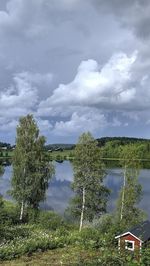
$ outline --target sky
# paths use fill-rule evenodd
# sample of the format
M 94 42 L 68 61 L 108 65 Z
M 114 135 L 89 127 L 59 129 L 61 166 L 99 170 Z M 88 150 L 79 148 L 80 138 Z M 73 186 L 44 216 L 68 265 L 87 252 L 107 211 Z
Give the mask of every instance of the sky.
M 75 143 L 80 135 L 89 130 L 96 139 L 105 136 L 128 136 L 150 138 L 150 28 L 150 0 L 43 0 L 0 0 L 0 141 L 15 142 L 16 128 L 20 117 L 32 113 L 40 129 L 41 134 L 45 135 L 48 143 Z

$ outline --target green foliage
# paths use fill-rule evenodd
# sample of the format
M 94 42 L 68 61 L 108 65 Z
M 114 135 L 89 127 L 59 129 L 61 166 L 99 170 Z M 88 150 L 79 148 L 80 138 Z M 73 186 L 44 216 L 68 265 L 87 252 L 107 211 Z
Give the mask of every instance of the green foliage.
M 1 232 L 1 242 L 2 242 L 6 243 L 4 242 L 10 241 L 21 238 L 22 240 L 22 238 L 26 238 L 30 236 L 30 228 L 23 226 L 24 227 L 17 225 L 19 226 L 3 226 L 3 230 Z
M 92 248 L 92 249 L 94 248 L 98 248 L 102 247 L 104 243 L 104 239 L 102 235 L 101 235 L 99 231 L 93 228 L 85 228 L 81 231 L 80 236 L 80 245 L 83 247 L 87 249 Z
M 28 256 L 37 251 L 39 252 L 41 251 L 57 249 L 66 247 L 70 254 L 67 255 L 65 249 L 62 253 L 61 261 L 65 261 L 65 256 L 72 256 L 71 252 L 74 249 L 78 250 L 78 253 L 75 258 L 70 260 L 70 257 L 66 257 L 67 261 L 71 261 L 72 265 L 92 265 L 90 266 L 99 265 L 115 265 L 130 266 L 139 265 L 143 266 L 145 265 L 149 265 L 149 251 L 145 250 L 142 255 L 141 263 L 135 260 L 136 256 L 134 257 L 129 254 L 131 253 L 123 252 L 119 253 L 117 247 L 113 246 L 115 245 L 108 246 L 107 239 L 105 234 L 94 228 L 85 228 L 80 232 L 73 230 L 66 230 L 63 226 L 56 230 L 55 231 L 47 229 L 42 228 L 40 224 L 36 225 L 20 225 L 13 227 L 4 227 L 4 231 L 5 235 L 1 240 L 0 245 L 0 260 L 10 260 L 21 256 L 26 254 Z M 56 254 L 60 251 L 58 250 L 60 249 L 56 250 Z M 96 254 L 94 255 L 90 258 L 91 254 Z M 82 252 L 85 254 L 82 256 Z
M 37 217 L 37 222 L 40 226 L 41 227 L 45 229 L 51 230 L 55 230 L 61 228 L 63 225 L 64 227 L 64 221 L 61 216 L 51 211 L 45 211 L 47 212 L 41 211 L 39 214 L 38 219 Z
M 9 260 L 20 256 L 26 254 L 30 255 L 31 254 L 37 250 L 39 251 L 39 250 L 43 251 L 48 249 L 52 249 L 60 247 L 63 247 L 65 243 L 65 239 L 61 236 L 62 237 L 58 237 L 56 233 L 55 234 L 50 232 L 39 229 L 37 227 L 31 226 L 20 226 L 22 227 L 13 228 L 9 229 L 9 235 L 11 239 L 7 240 L 8 239 L 3 239 L 3 241 L 0 246 L 0 260 Z M 19 236 L 15 234 L 19 228 Z
M 45 198 L 46 189 L 48 188 L 48 183 L 50 179 L 54 173 L 54 169 L 53 165 L 49 161 L 48 157 L 44 151 L 45 138 L 43 136 L 39 136 L 39 130 L 34 119 L 32 115 L 28 115 L 25 117 L 21 118 L 17 130 L 16 147 L 14 152 L 13 161 L 13 170 L 12 185 L 12 189 L 11 193 L 14 198 L 22 207 L 20 217 L 22 220 L 22 214 L 25 206 L 32 208 L 38 208 L 39 202 Z
M 103 138 L 98 140 L 99 142 L 99 146 L 102 147 L 103 154 L 103 158 L 107 158 L 111 159 L 105 162 L 108 167 L 112 167 L 121 166 L 119 159 L 123 160 L 122 159 L 122 154 L 121 150 L 124 150 L 130 146 L 130 147 L 134 147 L 137 153 L 135 157 L 136 160 L 137 158 L 140 162 L 142 167 L 145 168 L 150 168 L 150 141 L 145 139 L 127 138 L 121 138 L 116 137 L 112 138 Z M 141 161 L 138 159 L 142 159 Z
M 12 203 L 10 206 L 5 203 L 6 207 L 5 208 L 5 224 L 9 225 L 10 223 L 10 225 L 13 224 L 17 224 L 19 222 L 19 218 L 18 214 L 19 210 L 19 206 L 14 206 Z
M 118 141 L 116 140 L 112 141 L 110 141 L 106 143 L 102 150 L 103 150 L 103 157 L 106 158 L 119 158 L 119 146 L 120 148 Z
M 120 155 L 122 159 L 121 163 L 123 168 L 123 186 L 120 192 L 120 195 L 117 206 L 117 215 L 118 223 L 121 223 L 121 226 L 125 229 L 131 227 L 140 222 L 145 218 L 144 215 L 143 211 L 140 210 L 137 206 L 137 205 L 140 201 L 142 196 L 142 188 L 140 184 L 138 183 L 138 179 L 140 167 L 140 163 L 137 159 L 139 158 L 139 149 L 133 145 L 127 145 L 120 149 Z M 127 218 L 130 217 L 130 219 Z
M 142 253 L 141 265 L 145 266 L 149 266 L 150 264 L 150 247 L 148 246 L 147 248 L 143 248 Z
M 71 210 L 74 216 L 78 218 L 82 213 L 84 207 L 84 219 L 91 221 L 93 220 L 95 216 L 99 216 L 101 213 L 106 211 L 106 204 L 109 193 L 108 189 L 103 185 L 103 179 L 105 175 L 104 167 L 100 160 L 100 150 L 97 146 L 97 143 L 89 132 L 81 135 L 75 149 L 74 154 L 73 168 L 74 172 L 74 179 L 72 187 L 75 193 L 75 196 L 71 203 Z M 83 201 L 85 201 L 85 206 L 83 206 Z

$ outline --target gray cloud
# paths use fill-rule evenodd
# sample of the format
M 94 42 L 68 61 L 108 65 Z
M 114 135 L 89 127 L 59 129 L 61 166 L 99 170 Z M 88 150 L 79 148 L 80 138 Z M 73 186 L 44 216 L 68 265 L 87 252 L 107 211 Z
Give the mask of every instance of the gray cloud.
M 149 124 L 149 105 L 150 93 L 149 86 L 150 76 L 149 27 L 150 23 L 149 18 L 150 5 L 149 1 L 97 0 L 82 1 L 78 0 L 12 0 L 6 1 L 0 0 L 0 131 L 0 138 L 4 139 L 4 132 L 7 139 L 14 140 L 15 128 L 19 117 L 32 111 L 42 131 L 52 142 L 59 141 L 67 142 L 75 140 L 82 130 L 91 130 L 96 137 L 105 134 L 120 134 L 117 132 L 125 132 L 131 134 L 131 124 L 138 125 L 141 131 L 141 123 L 147 128 Z M 133 53 L 137 50 L 138 54 Z
M 149 17 L 150 9 L 150 4 L 149 0 L 142 0 L 144 1 L 138 0 L 125 0 L 127 1 L 121 0 L 110 0 L 112 1 L 107 0 L 103 1 L 104 0 L 95 0 L 90 2 L 96 6 L 96 9 L 98 6 L 100 11 L 105 10 L 106 14 L 108 12 L 115 15 L 117 19 L 121 22 L 122 26 L 125 26 L 132 30 L 137 37 L 146 39 L 150 37 L 150 26 L 149 28 L 150 22 L 150 15 Z

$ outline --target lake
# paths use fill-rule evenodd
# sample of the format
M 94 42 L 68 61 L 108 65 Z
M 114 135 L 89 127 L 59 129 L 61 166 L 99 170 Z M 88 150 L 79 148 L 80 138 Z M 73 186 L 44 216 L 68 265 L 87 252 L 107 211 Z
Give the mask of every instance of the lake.
M 73 193 L 70 187 L 71 183 L 73 179 L 73 173 L 71 164 L 69 161 L 65 161 L 62 163 L 55 163 L 56 169 L 55 177 L 50 181 L 48 189 L 46 195 L 46 200 L 41 204 L 41 208 L 48 210 L 53 209 L 62 214 L 68 205 L 69 201 L 73 195 Z M 119 191 L 123 183 L 122 170 L 118 168 L 113 169 L 107 169 L 107 175 L 105 179 L 104 183 L 110 190 L 111 188 L 111 193 L 109 198 L 107 211 L 111 211 L 115 208 L 116 200 L 117 200 Z M 150 203 L 149 205 L 150 199 L 150 169 L 141 169 L 139 177 L 139 182 L 143 188 L 143 196 L 142 200 L 139 205 L 143 210 L 147 212 L 149 219 L 150 217 Z M 11 178 L 12 170 L 11 166 L 7 166 L 9 167 L 5 167 L 5 172 L 0 178 L 0 193 L 7 199 L 11 199 L 7 192 L 11 187 Z

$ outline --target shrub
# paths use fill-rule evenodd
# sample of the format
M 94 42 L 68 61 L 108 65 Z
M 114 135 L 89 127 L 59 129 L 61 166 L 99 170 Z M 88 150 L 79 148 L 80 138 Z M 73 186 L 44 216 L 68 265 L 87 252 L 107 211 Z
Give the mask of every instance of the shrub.
M 0 207 L 0 223 L 4 225 L 14 225 L 18 223 L 19 221 L 19 217 L 18 212 L 19 214 L 18 206 L 15 205 L 11 202 L 4 200 L 3 201 L 3 206 L 2 210 Z
M 101 248 L 99 247 L 103 246 L 105 240 L 103 238 L 96 229 L 86 228 L 81 231 L 82 232 L 77 231 L 73 231 L 69 232 L 68 236 L 66 240 L 68 245 L 74 245 L 82 247 L 86 249 Z
M 25 226 L 19 226 L 13 227 L 9 230 L 8 231 L 6 237 L 0 245 L 0 260 L 9 260 L 23 255 L 26 254 L 30 255 L 31 254 L 37 250 L 39 250 L 43 251 L 49 249 L 54 249 L 59 247 L 63 247 L 65 245 L 66 239 L 65 237 L 57 235 L 57 233 L 48 232 L 48 231 L 40 229 L 35 226 L 23 225 Z
M 31 228 L 29 228 L 25 226 L 19 225 L 21 226 L 17 226 L 11 227 L 6 226 L 1 227 L 1 239 L 3 239 L 3 241 L 11 241 L 15 239 L 29 237 L 30 235 Z
M 142 254 L 142 265 L 148 266 L 149 264 L 150 266 L 150 247 L 146 247 L 148 248 L 143 249 Z
M 37 219 L 37 223 L 43 228 L 51 230 L 55 230 L 60 228 L 60 227 L 64 226 L 64 222 L 63 218 L 59 215 L 51 211 L 46 211 L 48 212 L 41 211 L 43 212 L 40 212 L 38 217 Z

